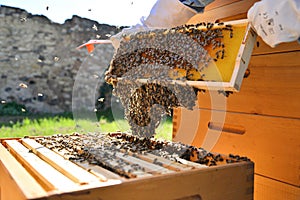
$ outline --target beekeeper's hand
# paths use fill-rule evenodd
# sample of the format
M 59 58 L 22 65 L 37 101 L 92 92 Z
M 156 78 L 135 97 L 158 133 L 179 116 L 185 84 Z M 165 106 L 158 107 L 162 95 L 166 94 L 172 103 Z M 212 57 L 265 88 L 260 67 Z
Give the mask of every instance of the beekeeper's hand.
M 152 8 L 148 17 L 142 17 L 139 24 L 136 25 L 129 28 L 124 29 L 119 33 L 111 37 L 111 40 L 115 49 L 118 49 L 121 39 L 124 34 L 129 34 L 156 28 L 169 28 L 182 25 L 186 23 L 190 18 L 199 12 L 203 11 L 204 7 L 208 4 L 214 0 L 158 0 Z
M 248 20 L 251 22 L 257 33 L 269 46 L 274 47 L 278 44 L 284 42 L 290 42 L 299 39 L 300 35 L 300 0 L 263 0 L 256 3 L 252 6 L 248 12 Z

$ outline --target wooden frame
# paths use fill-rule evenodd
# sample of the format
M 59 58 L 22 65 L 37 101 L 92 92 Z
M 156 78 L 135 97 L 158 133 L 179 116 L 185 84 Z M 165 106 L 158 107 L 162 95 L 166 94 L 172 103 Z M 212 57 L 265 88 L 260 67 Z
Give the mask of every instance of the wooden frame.
M 221 70 L 225 68 L 224 72 L 220 71 L 221 77 L 225 73 L 231 74 L 229 82 L 225 80 L 221 81 L 187 81 L 187 84 L 197 88 L 208 90 L 222 90 L 236 92 L 240 91 L 241 86 L 244 75 L 249 63 L 252 52 L 257 36 L 255 32 L 248 23 L 247 20 L 238 20 L 234 21 L 224 22 L 224 25 L 232 25 L 233 28 L 238 27 L 244 27 L 244 36 L 239 39 L 232 41 L 230 45 L 228 41 L 224 41 L 225 45 L 229 46 L 231 45 L 240 47 L 237 53 L 230 50 L 228 53 L 229 60 L 224 62 L 229 63 L 234 61 L 233 66 L 229 66 L 224 63 L 219 64 L 216 62 L 218 70 Z M 188 24 L 194 24 L 198 22 L 193 19 L 188 22 Z
M 94 199 L 98 198 L 105 199 L 198 199 L 206 200 L 223 199 L 239 199 L 248 200 L 253 199 L 253 184 L 254 178 L 253 174 L 254 166 L 252 162 L 248 161 L 210 167 L 202 167 L 198 164 L 190 164 L 187 160 L 187 164 L 170 164 L 160 157 L 160 161 L 163 163 L 162 167 L 167 166 L 170 173 L 155 174 L 138 178 L 133 178 L 129 179 L 119 178 L 117 174 L 113 178 L 105 175 L 99 176 L 99 170 L 93 173 L 90 165 L 83 166 L 79 166 L 70 161 L 66 160 L 60 155 L 40 145 L 33 140 L 28 139 L 3 139 L 0 144 L 0 185 L 1 193 L 0 200 L 27 200 L 47 199 L 51 200 L 60 199 L 71 200 Z M 158 159 L 157 157 L 144 155 L 136 157 L 128 155 L 127 159 L 137 159 L 133 162 L 143 162 L 150 166 L 153 159 Z
M 207 67 L 203 67 L 200 71 L 188 72 L 186 70 L 178 68 L 170 69 L 170 73 L 169 76 L 173 79 L 170 83 L 174 84 L 189 85 L 193 87 L 205 90 L 216 90 L 238 92 L 240 89 L 246 70 L 248 66 L 254 45 L 256 41 L 256 34 L 248 22 L 249 21 L 245 20 L 239 20 L 220 23 L 215 23 L 211 29 L 217 29 L 219 28 L 223 30 L 222 41 L 222 47 L 212 47 L 212 45 L 208 45 L 203 48 L 211 59 Z M 191 73 L 187 76 L 193 76 L 196 80 L 176 80 L 180 77 L 182 78 L 186 77 L 187 73 Z M 138 82 L 142 83 L 157 82 L 157 80 L 145 79 L 137 79 Z M 198 24 L 203 22 L 191 19 L 187 24 Z M 200 29 L 207 30 L 207 27 L 202 25 L 196 29 Z M 122 81 L 123 77 L 117 77 L 117 81 Z M 222 52 L 222 56 L 218 56 L 220 52 Z M 139 39 L 143 40 L 146 38 L 141 38 Z M 197 64 L 201 65 L 204 63 L 199 63 Z M 198 81 L 201 77 L 202 81 Z M 179 74 L 174 76 L 173 74 Z

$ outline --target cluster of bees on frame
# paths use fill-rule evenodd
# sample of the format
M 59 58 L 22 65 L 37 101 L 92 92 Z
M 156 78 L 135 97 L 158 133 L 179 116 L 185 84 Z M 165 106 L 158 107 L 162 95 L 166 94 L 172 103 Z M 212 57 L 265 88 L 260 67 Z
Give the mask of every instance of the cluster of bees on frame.
M 211 153 L 202 148 L 199 148 L 182 143 L 153 139 L 155 138 L 139 137 L 131 134 L 120 132 L 113 132 L 108 134 L 104 133 L 88 133 L 83 135 L 76 133 L 69 135 L 59 134 L 50 136 L 34 138 L 36 141 L 42 145 L 60 154 L 66 159 L 70 160 L 78 164 L 87 162 L 91 164 L 100 166 L 127 178 L 135 178 L 139 174 L 150 171 L 145 169 L 139 162 L 128 162 L 128 157 L 131 156 L 143 160 L 143 157 L 147 157 L 145 161 L 152 163 L 159 166 L 166 167 L 166 163 L 160 162 L 163 160 L 157 158 L 163 158 L 174 163 L 178 162 L 184 164 L 189 164 L 185 161 L 190 161 L 196 163 L 208 166 L 208 167 L 246 161 L 251 161 L 246 157 L 232 154 L 226 155 Z
M 200 23 L 195 25 L 185 25 L 169 29 L 156 29 L 129 34 L 124 34 L 119 47 L 112 60 L 109 69 L 106 73 L 105 80 L 114 86 L 114 95 L 120 98 L 121 102 L 125 109 L 125 117 L 128 121 L 133 134 L 149 137 L 154 136 L 155 130 L 159 125 L 162 115 L 167 114 L 171 115 L 172 108 L 181 106 L 192 109 L 195 104 L 197 91 L 186 84 L 174 84 L 173 80 L 182 80 L 183 82 L 187 80 L 200 81 L 206 80 L 204 70 L 208 67 L 210 62 L 217 62 L 218 59 L 224 59 L 225 55 L 225 46 L 223 42 L 224 35 L 224 31 L 228 32 L 231 39 L 233 36 L 233 30 L 231 25 L 208 23 Z M 209 55 L 207 49 L 212 49 L 215 55 Z M 148 80 L 142 84 L 136 82 L 141 79 Z M 186 100 L 179 101 L 178 97 L 186 97 Z M 154 108 L 153 105 L 161 105 Z

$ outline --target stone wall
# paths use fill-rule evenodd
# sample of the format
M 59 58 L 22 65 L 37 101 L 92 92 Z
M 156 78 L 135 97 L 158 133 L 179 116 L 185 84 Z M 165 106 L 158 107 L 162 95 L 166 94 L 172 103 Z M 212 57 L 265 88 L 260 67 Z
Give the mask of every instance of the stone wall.
M 26 108 L 33 112 L 50 112 L 55 113 L 67 111 L 71 111 L 72 103 L 72 93 L 76 74 L 78 79 L 83 79 L 78 83 L 94 83 L 91 78 L 98 79 L 97 84 L 103 83 L 103 74 L 113 54 L 113 47 L 110 45 L 98 45 L 93 55 L 89 55 L 85 49 L 76 50 L 76 47 L 91 39 L 107 39 L 108 36 L 119 32 L 116 27 L 98 23 L 90 20 L 74 16 L 63 24 L 54 23 L 44 16 L 30 14 L 24 10 L 16 8 L 1 6 L 0 11 L 0 99 L 2 103 L 13 101 L 26 106 Z M 83 94 L 77 94 L 79 103 L 76 105 L 85 105 L 87 95 Z M 81 73 L 87 73 L 81 76 L 77 73 L 81 68 Z M 94 95 L 98 96 L 97 91 Z

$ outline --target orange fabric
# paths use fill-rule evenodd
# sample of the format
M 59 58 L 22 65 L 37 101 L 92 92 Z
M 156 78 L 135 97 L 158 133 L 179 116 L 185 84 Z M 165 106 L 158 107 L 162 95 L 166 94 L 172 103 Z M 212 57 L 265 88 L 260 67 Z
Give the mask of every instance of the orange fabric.
M 87 44 L 86 47 L 89 53 L 91 53 L 94 49 L 94 45 L 92 44 Z

